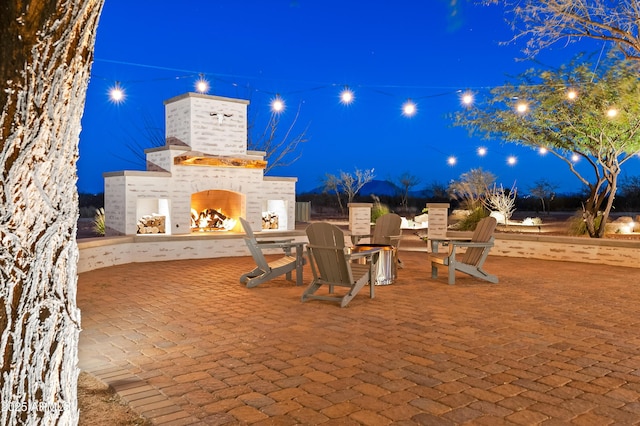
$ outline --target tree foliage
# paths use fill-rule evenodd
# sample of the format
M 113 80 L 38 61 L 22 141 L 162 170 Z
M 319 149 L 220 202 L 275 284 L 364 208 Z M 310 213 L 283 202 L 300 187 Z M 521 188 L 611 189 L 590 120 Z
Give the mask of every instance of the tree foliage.
M 454 115 L 455 123 L 468 128 L 472 134 L 476 132 L 490 138 L 501 138 L 506 141 L 546 150 L 561 160 L 589 191 L 583 206 L 583 214 L 589 235 L 593 237 L 603 237 L 604 225 L 613 205 L 621 166 L 640 150 L 640 81 L 632 62 L 609 57 L 594 71 L 594 65 L 580 56 L 567 65 L 551 70 L 532 69 L 519 76 L 516 84 L 510 83 L 493 89 L 489 100 L 483 105 L 475 106 Z M 602 209 L 605 218 L 597 224 L 595 220 Z M 579 168 L 577 159 L 588 164 L 587 168 Z M 526 112 L 517 112 L 518 105 L 526 105 Z
M 510 22 L 516 34 L 514 39 L 526 39 L 525 54 L 532 57 L 542 50 L 560 41 L 571 42 L 586 38 L 612 43 L 629 59 L 640 60 L 640 35 L 638 25 L 640 21 L 640 3 L 636 0 L 506 0 L 483 0 L 487 4 L 504 4 L 507 9 L 506 21 Z
M 488 188 L 494 184 L 496 177 L 491 172 L 485 171 L 481 168 L 476 168 L 462 174 L 459 179 L 451 182 L 448 188 L 448 193 L 451 198 L 462 202 L 468 210 L 475 210 L 482 206 L 484 196 L 486 195 Z

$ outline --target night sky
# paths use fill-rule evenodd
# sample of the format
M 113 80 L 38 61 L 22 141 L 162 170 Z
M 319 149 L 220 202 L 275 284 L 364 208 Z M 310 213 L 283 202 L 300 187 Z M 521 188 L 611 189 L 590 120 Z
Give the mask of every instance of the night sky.
M 254 128 L 262 131 L 270 115 L 270 101 L 278 94 L 287 106 L 281 117 L 281 129 L 285 131 L 300 109 L 294 134 L 305 131 L 309 141 L 301 146 L 302 157 L 291 166 L 273 169 L 270 175 L 298 177 L 297 193 L 316 188 L 325 174 L 374 168 L 376 179 L 396 180 L 405 171 L 421 179 L 418 190 L 437 182 L 443 184 L 478 166 L 493 173 L 506 188 L 515 185 L 522 194 L 543 177 L 567 193 L 581 190 L 580 184 L 559 159 L 513 144 L 469 138 L 466 129 L 453 127 L 448 115 L 462 108 L 459 95 L 466 90 L 474 90 L 476 99 L 488 95 L 488 91 L 535 64 L 524 59 L 520 44 L 501 45 L 513 35 L 501 8 L 475 6 L 472 1 L 436 0 L 350 2 L 333 0 L 177 1 L 132 2 L 123 0 L 106 0 L 98 29 L 95 56 L 80 140 L 79 192 L 98 193 L 103 191 L 102 172 L 144 169 L 142 149 L 153 145 L 153 136 L 164 136 L 164 100 L 195 90 L 195 82 L 202 77 L 210 83 L 208 94 L 250 100 L 249 119 Z M 586 42 L 568 46 L 559 44 L 536 59 L 549 66 L 568 62 L 576 52 L 597 49 L 593 43 Z M 117 105 L 109 99 L 108 92 L 117 83 L 125 92 L 125 100 Z M 356 94 L 353 104 L 341 104 L 339 94 L 346 85 Z M 402 114 L 402 104 L 409 98 L 417 105 L 417 113 L 410 118 Z M 626 163 L 623 175 L 640 175 L 640 159 Z M 476 153 L 479 146 L 488 148 L 485 157 Z M 509 155 L 518 158 L 515 165 L 507 165 Z M 447 164 L 451 155 L 457 159 L 456 165 Z

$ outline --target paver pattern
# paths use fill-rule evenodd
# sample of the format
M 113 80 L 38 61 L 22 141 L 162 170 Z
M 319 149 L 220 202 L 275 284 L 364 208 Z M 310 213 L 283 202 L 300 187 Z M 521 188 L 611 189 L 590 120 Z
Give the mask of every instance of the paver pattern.
M 249 290 L 239 283 L 238 276 L 254 267 L 251 257 L 130 264 L 80 274 L 77 300 L 82 312 L 82 330 L 79 347 L 80 367 L 114 387 L 135 410 L 159 425 L 316 425 L 562 425 L 640 425 L 640 269 L 489 256 L 485 268 L 500 277 L 500 284 L 490 284 L 459 274 L 453 287 L 443 279 L 431 280 L 425 253 L 402 251 L 403 266 L 394 285 L 376 286 L 376 297 L 369 300 L 366 288 L 345 308 L 323 301 L 300 302 L 302 289 L 282 277 Z M 305 282 L 309 282 L 311 271 L 305 266 Z

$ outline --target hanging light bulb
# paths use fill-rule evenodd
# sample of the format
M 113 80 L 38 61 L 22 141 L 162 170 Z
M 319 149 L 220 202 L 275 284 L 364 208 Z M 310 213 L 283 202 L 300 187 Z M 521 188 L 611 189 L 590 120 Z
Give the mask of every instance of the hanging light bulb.
M 279 95 L 275 95 L 277 96 L 272 100 L 271 104 L 271 108 L 274 113 L 279 113 L 285 110 L 285 104 L 283 100 L 281 99 Z
M 516 106 L 516 110 L 517 112 L 522 114 L 528 111 L 528 106 L 527 104 L 523 102 L 519 102 Z
M 208 92 L 210 87 L 209 82 L 204 78 L 203 74 L 200 74 L 200 78 L 196 81 L 195 86 L 196 91 L 199 93 L 203 93 L 203 94 Z
M 417 110 L 417 105 L 410 100 L 407 100 L 403 105 L 402 109 L 403 111 L 403 115 L 410 117 L 416 114 Z
M 474 97 L 472 92 L 468 91 L 462 94 L 461 98 L 460 98 L 463 105 L 466 106 L 470 106 L 472 105 L 474 101 Z
M 112 102 L 116 104 L 119 104 L 123 102 L 125 98 L 125 93 L 124 91 L 121 87 L 119 82 L 116 82 L 109 90 L 109 97 Z
M 340 94 L 340 99 L 342 104 L 347 105 L 351 104 L 354 100 L 354 94 L 346 85 L 343 90 Z

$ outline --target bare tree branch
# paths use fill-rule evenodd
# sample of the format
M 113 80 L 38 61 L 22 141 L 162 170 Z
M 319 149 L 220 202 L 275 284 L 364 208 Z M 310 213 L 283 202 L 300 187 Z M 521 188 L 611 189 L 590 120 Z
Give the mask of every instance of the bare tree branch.
M 604 41 L 611 44 L 622 52 L 627 59 L 640 60 L 640 38 L 638 24 L 640 20 L 640 6 L 637 0 L 506 0 L 484 0 L 483 4 L 503 4 L 507 10 L 506 19 L 516 33 L 512 41 L 526 39 L 525 55 L 533 58 L 541 51 L 560 41 L 570 43 L 585 38 Z

